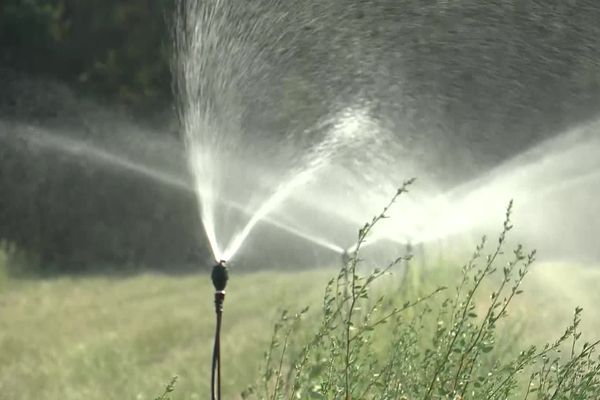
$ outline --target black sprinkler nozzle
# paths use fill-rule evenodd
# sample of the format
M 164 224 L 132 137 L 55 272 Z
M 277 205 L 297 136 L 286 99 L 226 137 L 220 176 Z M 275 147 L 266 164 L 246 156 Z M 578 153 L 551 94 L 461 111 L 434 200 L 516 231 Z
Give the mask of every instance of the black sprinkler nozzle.
M 228 272 L 224 260 L 220 260 L 212 269 L 211 278 L 216 291 L 224 291 L 226 287 L 228 279 Z

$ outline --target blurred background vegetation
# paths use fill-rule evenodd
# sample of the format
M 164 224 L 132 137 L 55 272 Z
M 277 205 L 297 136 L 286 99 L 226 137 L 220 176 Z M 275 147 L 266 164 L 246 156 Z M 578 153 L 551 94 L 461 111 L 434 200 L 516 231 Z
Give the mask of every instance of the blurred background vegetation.
M 169 41 L 167 22 L 169 0 L 139 0 L 131 2 L 112 0 L 95 0 L 83 2 L 74 0 L 4 0 L 0 6 L 0 33 L 1 61 L 4 65 L 28 73 L 60 80 L 74 86 L 84 93 L 109 100 L 148 112 L 148 107 L 163 108 L 170 104 Z
M 600 108 L 600 9 L 595 0 L 508 1 L 504 0 L 429 1 L 413 0 L 372 0 L 356 2 L 311 0 L 275 3 L 273 11 L 287 14 L 288 47 L 273 50 L 270 61 L 279 71 L 248 107 L 245 123 L 249 129 L 271 129 L 286 133 L 290 128 L 307 127 L 332 110 L 332 104 L 361 98 L 375 118 L 402 137 L 407 156 L 418 158 L 426 171 L 448 185 L 460 182 L 543 139 L 596 115 Z M 171 4 L 170 0 L 87 0 L 3 0 L 0 4 L 0 124 L 0 187 L 0 239 L 24 252 L 41 265 L 35 268 L 44 272 L 94 270 L 108 264 L 123 269 L 147 266 L 167 269 L 209 258 L 198 224 L 195 200 L 189 193 L 174 191 L 87 161 L 58 154 L 42 154 L 26 142 L 14 139 L 14 124 L 21 123 L 53 128 L 77 139 L 118 143 L 131 133 L 105 121 L 116 119 L 150 128 L 162 139 L 171 140 L 176 151 L 169 158 L 179 173 L 186 175 L 181 142 L 174 116 L 169 68 L 170 46 L 168 22 Z M 255 0 L 251 6 L 261 7 L 266 0 Z M 101 115 L 101 106 L 111 111 Z
M 0 97 L 0 120 L 55 127 L 60 132 L 67 128 L 75 139 L 110 140 L 110 127 L 97 129 L 91 118 L 109 119 L 115 115 L 103 116 L 89 110 L 106 104 L 120 119 L 143 118 L 154 113 L 168 114 L 172 101 L 169 67 L 168 0 L 135 1 L 7 0 L 0 3 L 0 84 L 4 91 Z M 0 238 L 11 244 L 4 254 L 20 272 L 44 272 L 104 270 L 107 266 L 127 271 L 144 267 L 172 267 L 198 258 L 202 248 L 198 232 L 195 200 L 191 194 L 175 191 L 134 176 L 66 155 L 40 152 L 25 141 L 15 140 L 16 130 L 11 124 L 0 127 L 11 137 L 0 138 Z M 23 252 L 32 256 L 28 262 L 18 262 Z M 171 117 L 167 115 L 161 125 L 167 126 Z M 90 98 L 93 104 L 83 105 Z

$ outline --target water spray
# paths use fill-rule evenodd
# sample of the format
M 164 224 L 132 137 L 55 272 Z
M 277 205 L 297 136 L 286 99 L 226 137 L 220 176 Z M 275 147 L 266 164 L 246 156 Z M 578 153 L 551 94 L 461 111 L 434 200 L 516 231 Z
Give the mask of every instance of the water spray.
M 215 297 L 214 297 L 216 317 L 216 325 L 214 341 L 212 364 L 211 383 L 211 400 L 221 400 L 221 379 L 220 346 L 220 334 L 223 308 L 223 304 L 225 299 L 225 290 L 228 279 L 228 271 L 225 265 L 225 261 L 221 260 L 212 268 L 211 277 L 215 290 Z

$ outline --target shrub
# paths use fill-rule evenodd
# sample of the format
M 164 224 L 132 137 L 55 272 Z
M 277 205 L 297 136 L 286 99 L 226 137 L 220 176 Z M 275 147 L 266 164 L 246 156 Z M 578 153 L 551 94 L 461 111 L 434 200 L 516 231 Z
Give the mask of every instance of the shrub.
M 558 339 L 541 347 L 531 346 L 509 357 L 502 349 L 513 347 L 498 330 L 498 323 L 507 317 L 511 301 L 522 293 L 520 286 L 535 258 L 535 252 L 526 254 L 520 245 L 514 250 L 508 262 L 499 267 L 505 251 L 507 236 L 512 228 L 510 221 L 512 202 L 508 207 L 503 227 L 495 246 L 489 252 L 485 236 L 479 244 L 470 259 L 462 268 L 458 284 L 451 289 L 441 287 L 409 300 L 397 301 L 411 292 L 403 285 L 397 296 L 381 295 L 373 288 L 373 283 L 389 273 L 392 267 L 410 256 L 401 257 L 383 269 L 362 273 L 358 270 L 360 249 L 372 228 L 381 220 L 397 197 L 404 193 L 411 182 L 407 182 L 383 211 L 358 232 L 358 251 L 326 286 L 322 308 L 310 337 L 304 338 L 298 328 L 306 323 L 307 309 L 293 315 L 285 311 L 275 325 L 271 343 L 266 353 L 260 380 L 242 394 L 242 398 L 281 399 L 498 399 L 600 399 L 600 360 L 595 351 L 599 342 L 581 344 L 579 328 L 582 309 L 577 307 L 572 323 Z M 485 307 L 478 303 L 482 291 L 492 289 Z

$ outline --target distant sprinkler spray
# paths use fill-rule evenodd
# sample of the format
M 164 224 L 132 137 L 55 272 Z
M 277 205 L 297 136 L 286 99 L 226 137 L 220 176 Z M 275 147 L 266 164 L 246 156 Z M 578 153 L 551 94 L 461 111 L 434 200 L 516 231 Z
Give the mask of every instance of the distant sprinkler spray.
M 220 341 L 220 333 L 224 299 L 225 299 L 225 290 L 228 279 L 228 271 L 225 265 L 225 261 L 221 260 L 212 268 L 211 277 L 215 290 L 215 300 L 216 326 L 214 343 L 212 364 L 211 385 L 211 400 L 221 400 L 221 394 Z
M 349 298 L 349 281 L 348 270 L 349 270 L 352 259 L 351 255 L 348 250 L 344 250 L 341 255 L 341 260 L 342 266 L 341 266 L 344 276 L 344 298 L 347 299 Z
M 348 265 L 351 259 L 350 252 L 349 254 L 348 250 L 343 250 L 342 254 L 341 252 L 341 257 L 342 267 L 344 267 Z

